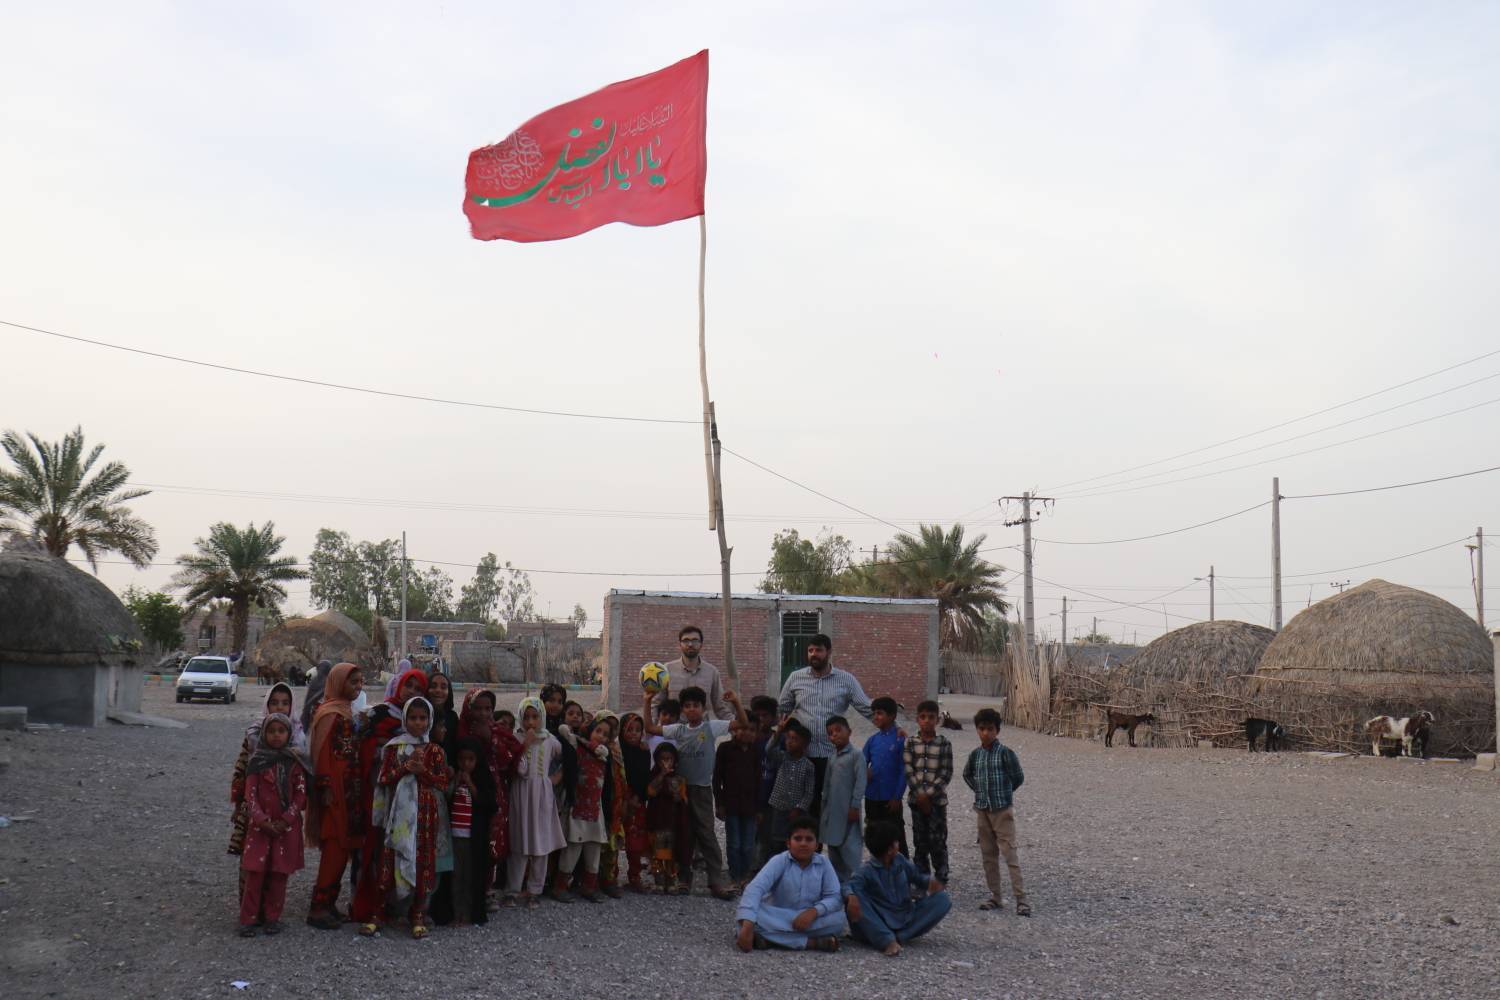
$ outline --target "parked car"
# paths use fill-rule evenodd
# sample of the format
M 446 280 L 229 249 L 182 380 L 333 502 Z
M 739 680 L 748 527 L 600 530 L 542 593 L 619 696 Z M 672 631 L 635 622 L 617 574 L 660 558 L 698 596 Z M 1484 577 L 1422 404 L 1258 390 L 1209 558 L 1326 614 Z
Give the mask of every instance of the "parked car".
M 225 656 L 195 656 L 184 665 L 176 683 L 176 699 L 179 703 L 196 698 L 220 699 L 227 704 L 236 701 L 239 682 L 239 678 L 232 668 L 230 658 Z

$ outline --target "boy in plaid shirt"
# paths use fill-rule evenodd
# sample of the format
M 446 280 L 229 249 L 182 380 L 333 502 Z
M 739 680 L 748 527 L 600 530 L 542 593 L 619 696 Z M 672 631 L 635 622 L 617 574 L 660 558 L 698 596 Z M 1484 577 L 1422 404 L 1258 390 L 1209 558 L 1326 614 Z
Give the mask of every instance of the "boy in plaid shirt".
M 903 755 L 909 803 L 912 818 L 913 850 L 911 858 L 921 872 L 946 885 L 949 879 L 946 812 L 946 789 L 953 776 L 953 754 L 951 742 L 937 731 L 940 710 L 937 701 L 925 700 L 917 705 L 918 735 L 906 740 Z
M 974 723 L 981 745 L 970 753 L 963 775 L 965 782 L 974 792 L 979 841 L 986 879 L 991 897 L 980 906 L 980 910 L 996 910 L 1002 908 L 999 860 L 1002 855 L 1008 868 L 1018 916 L 1030 917 L 1032 912 L 1023 885 L 1016 847 L 1016 833 L 1012 799 L 1014 791 L 1022 785 L 1024 777 L 1017 755 L 999 741 L 1000 716 L 994 709 L 986 708 L 975 714 Z

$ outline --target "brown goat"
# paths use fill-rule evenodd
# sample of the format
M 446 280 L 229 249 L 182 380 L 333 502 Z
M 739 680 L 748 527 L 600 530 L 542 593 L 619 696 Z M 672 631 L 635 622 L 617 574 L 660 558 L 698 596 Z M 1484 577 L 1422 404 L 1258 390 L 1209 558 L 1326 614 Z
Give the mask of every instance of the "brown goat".
M 1153 714 L 1149 712 L 1144 714 L 1126 714 L 1106 709 L 1106 720 L 1105 747 L 1111 747 L 1113 742 L 1113 735 L 1116 729 L 1126 729 L 1129 746 L 1136 747 L 1135 730 L 1140 724 L 1154 725 L 1155 719 Z

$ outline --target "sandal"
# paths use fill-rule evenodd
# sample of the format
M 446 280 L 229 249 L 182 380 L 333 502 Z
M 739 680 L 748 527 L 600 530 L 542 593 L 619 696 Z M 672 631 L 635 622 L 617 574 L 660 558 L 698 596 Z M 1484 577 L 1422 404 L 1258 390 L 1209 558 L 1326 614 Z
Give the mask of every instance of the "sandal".
M 529 910 L 539 909 L 541 905 L 539 899 L 535 896 L 526 896 L 525 908 Z
M 263 933 L 269 936 L 279 934 L 284 929 L 279 921 L 270 921 L 263 926 Z
M 366 922 L 359 925 L 359 935 L 367 937 L 373 937 L 379 932 L 380 928 L 378 924 L 371 922 Z
M 238 932 L 239 936 L 246 938 L 252 938 L 256 936 L 257 932 L 257 927 L 252 924 L 248 925 L 243 925 L 239 927 Z
M 1016 904 L 1016 915 L 1022 917 L 1029 917 L 1033 914 L 1029 903 L 1020 902 Z
M 839 939 L 834 936 L 825 936 L 827 937 L 810 938 L 807 943 L 807 949 L 823 952 L 837 952 L 839 949 Z
M 518 905 L 517 894 L 506 894 L 499 903 L 499 907 L 510 908 L 514 908 Z
M 423 924 L 418 923 L 413 925 L 411 929 L 411 934 L 414 939 L 420 940 L 428 936 L 429 928 Z
M 325 930 L 339 930 L 343 923 L 336 914 L 326 913 L 310 914 L 306 919 L 306 923 L 312 927 Z
M 993 899 L 988 899 L 979 905 L 978 909 L 982 911 L 990 911 L 1002 909 L 1003 905 L 1000 901 Z

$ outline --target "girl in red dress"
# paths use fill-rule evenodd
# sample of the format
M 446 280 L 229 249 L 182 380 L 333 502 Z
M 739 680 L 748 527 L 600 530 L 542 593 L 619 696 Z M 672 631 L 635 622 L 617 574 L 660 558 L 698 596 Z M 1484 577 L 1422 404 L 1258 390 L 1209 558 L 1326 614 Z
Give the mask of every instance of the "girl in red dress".
M 383 748 L 402 732 L 402 707 L 413 696 L 425 696 L 429 679 L 423 671 L 414 668 L 405 670 L 391 681 L 388 699 L 371 710 L 361 730 L 359 745 L 359 772 L 362 785 L 361 816 L 371 816 Z M 379 879 L 384 832 L 376 822 L 365 825 L 363 842 L 360 846 L 359 867 L 351 913 L 354 920 L 362 924 L 373 924 L 380 917 L 384 903 Z
M 268 936 L 280 933 L 288 876 L 303 866 L 303 812 L 307 803 L 308 762 L 301 751 L 290 746 L 295 723 L 288 713 L 275 712 L 264 718 L 258 729 L 256 746 L 245 768 L 244 799 L 248 809 L 247 831 L 241 855 L 242 891 L 239 922 L 241 936 L 252 937 L 260 926 Z
M 405 701 L 402 718 L 404 731 L 389 741 L 382 750 L 377 790 L 373 800 L 372 825 L 383 831 L 384 839 L 379 865 L 379 886 L 387 903 L 394 906 L 407 905 L 412 935 L 419 939 L 427 935 L 426 915 L 429 898 L 436 887 L 438 855 L 452 851 L 444 797 L 453 776 L 441 747 L 427 741 L 433 710 L 425 698 L 417 695 Z M 367 936 L 379 930 L 377 921 L 363 921 L 360 931 Z
M 313 716 L 310 741 L 315 786 L 306 811 L 306 836 L 320 847 L 320 860 L 307 923 L 320 929 L 337 930 L 342 922 L 335 906 L 340 891 L 343 874 L 352 853 L 363 843 L 367 810 L 361 809 L 362 793 L 351 702 L 359 696 L 363 685 L 362 671 L 352 663 L 339 663 L 330 673 L 325 684 L 324 697 Z
M 497 879 L 503 884 L 504 870 L 509 854 L 509 810 L 508 787 L 522 748 L 512 731 L 495 722 L 496 696 L 488 690 L 475 688 L 465 694 L 459 726 L 459 737 L 477 740 L 485 749 L 484 763 L 489 770 L 495 785 L 495 810 L 489 825 L 490 858 L 486 875 L 487 909 L 495 909 L 492 891 Z

